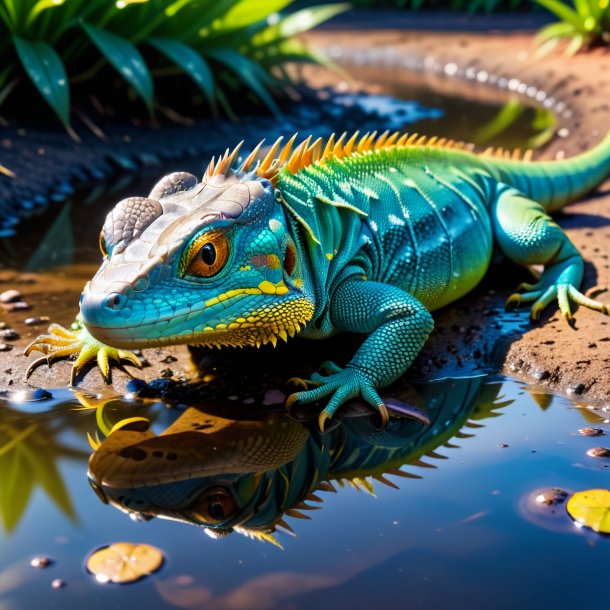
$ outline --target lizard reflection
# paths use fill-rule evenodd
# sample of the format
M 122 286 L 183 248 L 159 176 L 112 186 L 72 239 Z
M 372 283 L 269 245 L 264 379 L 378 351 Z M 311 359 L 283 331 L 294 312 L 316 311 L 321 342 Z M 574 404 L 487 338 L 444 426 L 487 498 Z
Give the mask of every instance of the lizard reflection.
M 202 526 L 212 537 L 220 537 L 235 531 L 257 539 L 274 541 L 273 534 L 277 529 L 292 531 L 286 517 L 309 518 L 305 511 L 320 507 L 320 492 L 329 492 L 347 484 L 370 491 L 375 481 L 397 487 L 389 476 L 419 478 L 417 468 L 434 465 L 422 461 L 422 456 L 441 457 L 435 450 L 441 446 L 454 447 L 449 439 L 469 436 L 462 427 L 479 427 L 474 421 L 497 415 L 496 410 L 513 401 L 501 402 L 498 394 L 501 383 L 485 383 L 484 376 L 466 379 L 451 379 L 430 383 L 415 389 L 405 384 L 398 388 L 396 396 L 404 403 L 422 405 L 430 421 L 429 426 L 412 418 L 393 417 L 382 431 L 368 411 L 355 406 L 329 431 L 321 434 L 314 421 L 296 421 L 283 412 L 268 411 L 231 412 L 190 407 L 179 411 L 177 419 L 158 436 L 152 431 L 118 426 L 96 449 L 89 462 L 89 480 L 100 498 L 137 518 L 147 519 L 156 516 Z M 394 401 L 395 413 L 401 403 Z

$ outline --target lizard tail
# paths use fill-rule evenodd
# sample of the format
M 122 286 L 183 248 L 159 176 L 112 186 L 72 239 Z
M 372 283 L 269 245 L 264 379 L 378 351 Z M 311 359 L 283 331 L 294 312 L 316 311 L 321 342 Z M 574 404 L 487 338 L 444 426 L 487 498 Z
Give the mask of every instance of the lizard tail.
M 503 160 L 499 159 L 492 165 L 498 178 L 516 187 L 529 197 L 543 205 L 548 212 L 557 211 L 566 205 L 583 197 L 610 176 L 610 131 L 596 147 L 567 160 L 530 162 Z

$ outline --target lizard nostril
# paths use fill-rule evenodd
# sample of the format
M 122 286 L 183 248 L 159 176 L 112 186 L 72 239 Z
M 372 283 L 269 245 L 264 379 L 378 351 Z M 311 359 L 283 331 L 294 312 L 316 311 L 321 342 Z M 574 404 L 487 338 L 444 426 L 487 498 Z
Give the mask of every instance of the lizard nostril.
M 121 310 L 125 306 L 127 302 L 127 298 L 123 295 L 119 293 L 110 293 L 104 301 L 105 308 L 114 311 Z

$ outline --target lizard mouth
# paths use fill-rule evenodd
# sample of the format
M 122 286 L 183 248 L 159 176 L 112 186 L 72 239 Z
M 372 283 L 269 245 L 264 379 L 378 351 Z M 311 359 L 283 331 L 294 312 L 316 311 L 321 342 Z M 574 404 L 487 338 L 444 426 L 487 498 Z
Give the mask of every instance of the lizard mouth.
M 177 314 L 147 324 L 116 326 L 103 326 L 84 320 L 86 328 L 94 338 L 108 345 L 123 349 L 131 349 L 183 344 L 216 347 L 226 347 L 260 346 L 267 343 L 277 344 L 278 338 L 286 341 L 297 333 L 312 319 L 314 312 L 313 302 L 304 297 L 294 297 L 254 307 L 248 315 L 227 315 L 228 321 L 204 327 L 198 323 L 199 330 L 182 330 L 177 324 L 181 317 Z

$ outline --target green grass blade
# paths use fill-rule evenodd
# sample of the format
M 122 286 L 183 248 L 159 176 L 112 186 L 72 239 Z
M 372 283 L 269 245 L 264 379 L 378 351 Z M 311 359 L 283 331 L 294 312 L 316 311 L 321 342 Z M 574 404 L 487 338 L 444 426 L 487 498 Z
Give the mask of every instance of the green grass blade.
M 152 113 L 153 103 L 153 84 L 151 75 L 139 51 L 128 41 L 117 35 L 98 28 L 86 22 L 82 22 L 82 26 L 89 38 L 108 61 L 135 90 Z
M 559 22 L 557 23 L 551 24 L 541 29 L 534 39 L 534 43 L 537 45 L 541 45 L 551 39 L 564 37 L 573 35 L 575 31 L 574 26 L 569 23 Z
M 36 41 L 27 41 L 13 34 L 13 41 L 22 66 L 35 86 L 65 126 L 69 128 L 70 120 L 70 95 L 67 75 L 62 61 L 56 51 L 44 42 Z
M 577 12 L 568 7 L 566 4 L 558 0 L 535 0 L 535 2 L 544 7 L 563 21 L 570 23 L 579 29 L 582 27 L 583 23 Z
M 267 106 L 275 115 L 280 115 L 281 111 L 272 97 L 263 84 L 265 82 L 269 82 L 270 78 L 261 66 L 249 59 L 230 49 L 218 49 L 207 53 L 208 57 L 223 65 L 236 74 L 240 80 L 256 94 Z
M 215 104 L 215 88 L 213 75 L 207 63 L 196 51 L 184 44 L 171 39 L 161 38 L 149 38 L 147 42 L 187 74 L 197 85 L 204 94 L 213 107 Z
M 282 19 L 276 24 L 271 26 L 253 38 L 252 43 L 255 47 L 262 44 L 268 44 L 280 40 L 290 38 L 309 30 L 339 14 L 351 9 L 351 5 L 344 3 L 339 3 L 303 9 L 292 14 Z
M 226 13 L 222 18 L 220 26 L 232 29 L 237 29 L 251 25 L 265 19 L 272 14 L 281 11 L 294 1 L 292 0 L 267 0 L 263 2 L 250 0 L 241 0 Z

